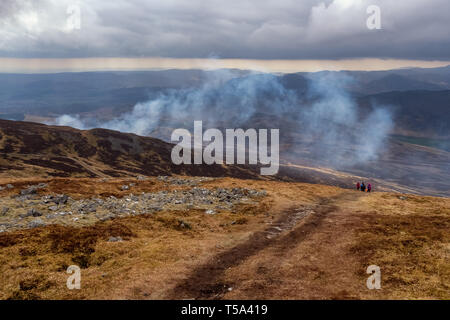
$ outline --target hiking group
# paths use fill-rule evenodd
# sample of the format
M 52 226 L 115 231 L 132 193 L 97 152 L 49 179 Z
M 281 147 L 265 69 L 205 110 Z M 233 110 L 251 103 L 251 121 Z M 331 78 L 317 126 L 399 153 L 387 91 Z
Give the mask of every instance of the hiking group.
M 371 192 L 372 188 L 371 184 L 370 183 L 366 186 L 364 182 L 360 183 L 361 182 L 357 182 L 356 186 L 357 190 L 359 190 L 363 192 L 365 192 L 367 189 L 367 192 Z

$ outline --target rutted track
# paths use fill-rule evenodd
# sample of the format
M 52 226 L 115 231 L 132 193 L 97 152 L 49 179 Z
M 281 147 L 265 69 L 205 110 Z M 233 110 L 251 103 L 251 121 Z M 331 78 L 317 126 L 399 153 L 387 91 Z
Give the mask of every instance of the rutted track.
M 213 257 L 206 263 L 198 267 L 184 280 L 175 286 L 171 292 L 167 296 L 168 299 L 219 299 L 234 285 L 230 283 L 225 283 L 222 279 L 225 271 L 228 269 L 239 265 L 248 258 L 257 254 L 262 250 L 269 247 L 276 247 L 280 253 L 288 251 L 308 236 L 322 221 L 330 212 L 336 211 L 338 207 L 334 204 L 336 200 L 341 200 L 343 196 L 339 196 L 332 198 L 323 198 L 317 205 L 311 206 L 294 206 L 282 213 L 281 217 L 263 230 L 255 233 L 245 242 L 234 247 Z M 301 225 L 297 226 L 301 220 L 306 220 Z

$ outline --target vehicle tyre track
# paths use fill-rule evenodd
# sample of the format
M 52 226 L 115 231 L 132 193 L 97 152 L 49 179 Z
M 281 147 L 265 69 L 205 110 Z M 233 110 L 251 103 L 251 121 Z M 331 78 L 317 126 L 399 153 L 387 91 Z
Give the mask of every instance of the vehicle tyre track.
M 322 221 L 329 213 L 335 211 L 338 207 L 333 203 L 343 197 L 339 195 L 335 197 L 321 199 L 317 205 L 309 206 L 294 206 L 284 212 L 279 219 L 272 223 L 265 230 L 253 233 L 248 240 L 224 252 L 218 254 L 210 259 L 209 261 L 193 270 L 189 276 L 175 286 L 167 296 L 168 299 L 220 299 L 228 290 L 232 285 L 221 280 L 226 270 L 239 265 L 248 258 L 257 254 L 262 250 L 269 247 L 274 246 L 282 253 L 296 246 L 299 242 L 303 240 L 320 225 Z M 301 225 L 295 228 L 298 222 L 306 218 L 308 219 Z

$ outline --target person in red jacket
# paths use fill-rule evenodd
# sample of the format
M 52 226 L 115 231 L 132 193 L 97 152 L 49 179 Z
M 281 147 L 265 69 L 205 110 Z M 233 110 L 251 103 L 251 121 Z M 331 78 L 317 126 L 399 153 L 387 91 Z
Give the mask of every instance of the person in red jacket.
M 367 187 L 367 192 L 371 192 L 372 187 L 370 183 L 369 183 Z
M 356 185 L 357 190 L 360 190 L 360 182 L 357 182 Z

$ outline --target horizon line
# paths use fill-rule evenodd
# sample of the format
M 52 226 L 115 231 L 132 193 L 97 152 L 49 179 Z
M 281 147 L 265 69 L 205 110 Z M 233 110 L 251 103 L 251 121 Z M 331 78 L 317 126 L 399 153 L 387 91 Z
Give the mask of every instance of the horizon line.
M 383 59 L 379 58 L 331 59 L 296 59 L 287 60 L 275 59 L 271 60 L 253 59 L 171 58 L 158 57 L 136 58 L 111 57 L 99 58 L 10 58 L 0 57 L 0 73 L 33 74 L 77 72 L 103 72 L 150 71 L 176 69 L 183 70 L 190 70 L 195 69 L 206 70 L 229 69 L 250 70 L 262 72 L 283 73 L 308 72 L 331 71 L 384 71 L 397 69 L 418 68 L 430 68 L 445 67 L 450 65 L 450 61 L 438 60 Z

